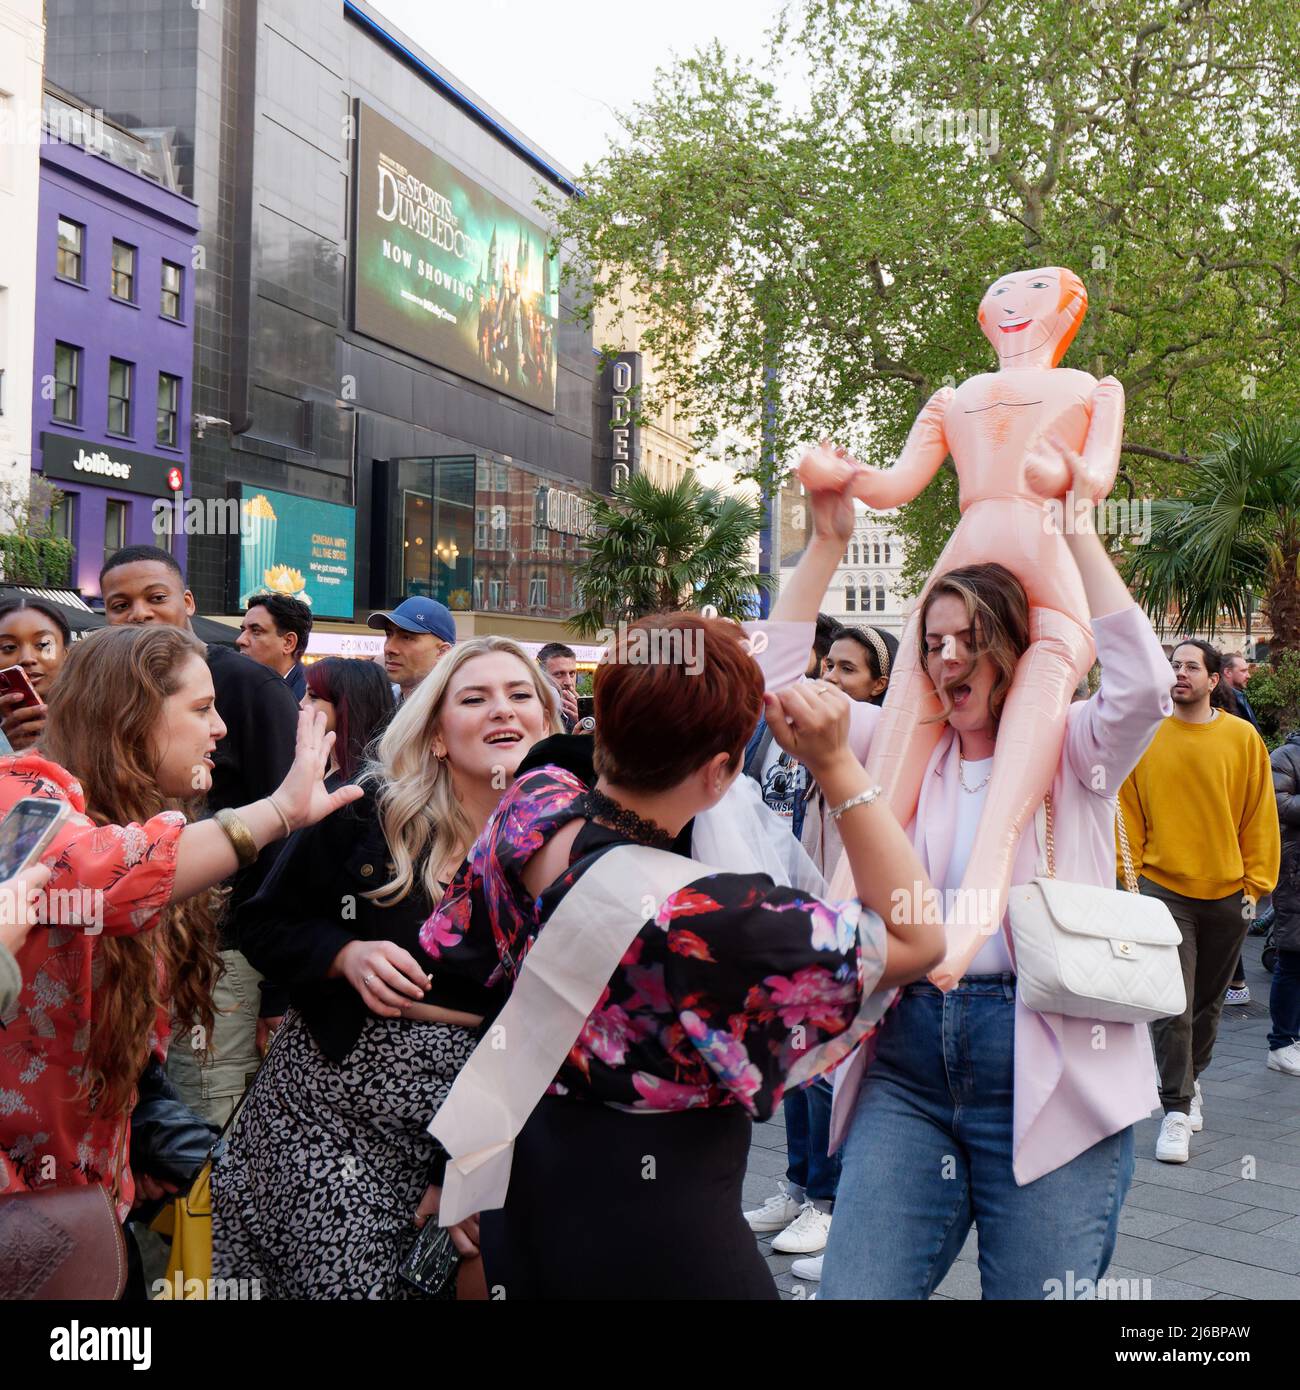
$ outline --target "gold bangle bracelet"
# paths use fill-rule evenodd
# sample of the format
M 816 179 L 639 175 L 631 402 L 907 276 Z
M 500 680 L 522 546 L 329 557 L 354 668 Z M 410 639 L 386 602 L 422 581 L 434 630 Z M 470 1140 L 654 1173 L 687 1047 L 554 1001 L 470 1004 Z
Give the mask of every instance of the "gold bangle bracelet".
M 215 813 L 213 818 L 223 831 L 234 849 L 241 868 L 249 866 L 258 858 L 259 850 L 256 842 L 247 824 L 232 809 L 224 808 Z
M 289 836 L 292 832 L 292 828 L 285 814 L 276 800 L 274 795 L 270 794 L 265 798 L 271 805 L 282 823 L 284 836 Z

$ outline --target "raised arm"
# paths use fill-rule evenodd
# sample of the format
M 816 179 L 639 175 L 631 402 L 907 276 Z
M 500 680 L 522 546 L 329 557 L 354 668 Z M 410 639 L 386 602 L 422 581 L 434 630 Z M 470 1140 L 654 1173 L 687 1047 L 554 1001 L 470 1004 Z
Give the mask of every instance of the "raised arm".
M 1096 534 L 1079 532 L 1065 537 L 1082 577 L 1092 619 L 1091 627 L 1102 670 L 1100 687 L 1081 709 L 1072 712 L 1067 729 L 1066 756 L 1077 778 L 1091 791 L 1110 798 L 1130 774 L 1161 724 L 1173 711 L 1169 692 L 1174 680 L 1169 664 L 1145 614 L 1134 602 Z
M 754 656 L 764 674 L 766 691 L 775 692 L 804 679 L 812 652 L 817 617 L 831 579 L 851 537 L 856 512 L 846 488 L 808 493 L 813 532 L 792 577 L 783 586 L 769 620 L 745 624 L 754 646 Z M 851 703 L 848 747 L 860 762 L 865 760 L 880 713 L 879 707 L 862 702 Z
M 805 457 L 799 468 L 800 477 L 811 491 L 838 486 L 847 481 L 849 492 L 876 510 L 888 510 L 913 500 L 931 481 L 949 452 L 943 421 L 945 413 L 955 394 L 953 388 L 945 387 L 934 393 L 917 416 L 898 460 L 892 468 L 883 469 L 861 464 L 846 453 L 824 446 Z

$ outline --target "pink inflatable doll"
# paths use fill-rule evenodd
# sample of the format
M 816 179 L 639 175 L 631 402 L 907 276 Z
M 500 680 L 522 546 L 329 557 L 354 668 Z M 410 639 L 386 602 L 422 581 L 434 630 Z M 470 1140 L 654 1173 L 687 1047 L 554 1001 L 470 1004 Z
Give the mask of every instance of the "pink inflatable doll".
M 1098 382 L 1087 372 L 1057 367 L 1087 310 L 1086 289 L 1068 269 L 1054 267 L 1007 274 L 988 287 L 977 317 L 999 360 L 998 369 L 936 392 L 922 409 L 894 468 L 870 468 L 826 444 L 803 459 L 798 474 L 810 490 L 844 487 L 875 510 L 891 509 L 918 496 L 951 452 L 958 476 L 961 518 L 925 589 L 946 571 L 995 560 L 1012 571 L 1029 595 L 1031 644 L 1021 657 L 1000 718 L 984 814 L 963 879 L 961 903 L 981 905 L 949 919 L 947 957 L 931 978 L 948 988 L 964 973 L 985 939 L 1003 920 L 1012 861 L 1020 835 L 1048 790 L 1061 755 L 1068 705 L 1094 658 L 1084 587 L 1062 534 L 1061 517 L 1073 517 L 1073 508 L 1050 507 L 1048 500 L 1072 492 L 1075 499 L 1099 500 L 1109 494 L 1117 470 L 1124 418 L 1124 390 L 1113 376 Z M 918 654 L 919 603 L 905 630 L 867 765 L 903 825 L 914 820 L 921 781 L 945 724 L 921 721 L 945 709 Z

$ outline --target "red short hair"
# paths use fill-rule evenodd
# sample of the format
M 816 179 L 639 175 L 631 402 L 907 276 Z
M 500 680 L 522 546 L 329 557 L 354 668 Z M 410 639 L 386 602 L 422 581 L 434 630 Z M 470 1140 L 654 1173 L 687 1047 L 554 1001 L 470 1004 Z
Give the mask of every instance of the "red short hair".
M 654 793 L 675 786 L 720 752 L 728 755 L 730 769 L 737 765 L 762 713 L 763 675 L 744 644 L 744 631 L 732 622 L 687 612 L 647 616 L 621 629 L 594 677 L 595 767 L 612 785 Z

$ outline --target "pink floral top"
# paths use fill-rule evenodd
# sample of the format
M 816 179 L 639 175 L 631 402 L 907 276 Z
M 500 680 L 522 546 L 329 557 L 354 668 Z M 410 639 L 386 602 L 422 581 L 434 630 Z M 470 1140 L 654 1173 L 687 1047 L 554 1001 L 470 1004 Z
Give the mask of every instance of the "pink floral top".
M 737 1105 L 763 1120 L 779 1105 L 791 1069 L 801 1061 L 802 1082 L 835 1064 L 842 1054 L 831 1046 L 809 1071 L 810 1051 L 847 1030 L 884 969 L 884 926 L 853 901 L 831 905 L 793 889 L 777 887 L 764 875 L 706 874 L 671 896 L 631 943 L 551 1089 L 633 1109 L 668 1110 Z M 502 978 L 512 986 L 532 943 L 557 905 L 601 852 L 625 841 L 613 830 L 588 820 L 573 843 L 569 869 L 534 901 L 521 879 L 529 860 L 560 827 L 583 813 L 584 782 L 553 765 L 527 773 L 510 788 L 420 936 L 421 945 L 442 972 L 468 973 L 486 984 Z
M 16 1000 L 0 1020 L 0 1194 L 55 1185 L 72 1186 L 101 1182 L 110 1187 L 121 1164 L 117 1206 L 123 1218 L 129 1212 L 135 1189 L 125 1157 L 128 1120 L 97 1115 L 81 1093 L 94 1013 L 94 991 L 102 980 L 103 959 L 96 949 L 103 936 L 139 932 L 153 927 L 171 895 L 179 837 L 187 822 L 180 812 L 163 812 L 142 825 L 96 827 L 86 815 L 83 791 L 71 773 L 34 753 L 0 758 L 0 817 L 24 796 L 62 800 L 73 808 L 42 860 L 54 871 L 41 904 L 48 926 L 37 920 L 16 958 L 24 983 Z

